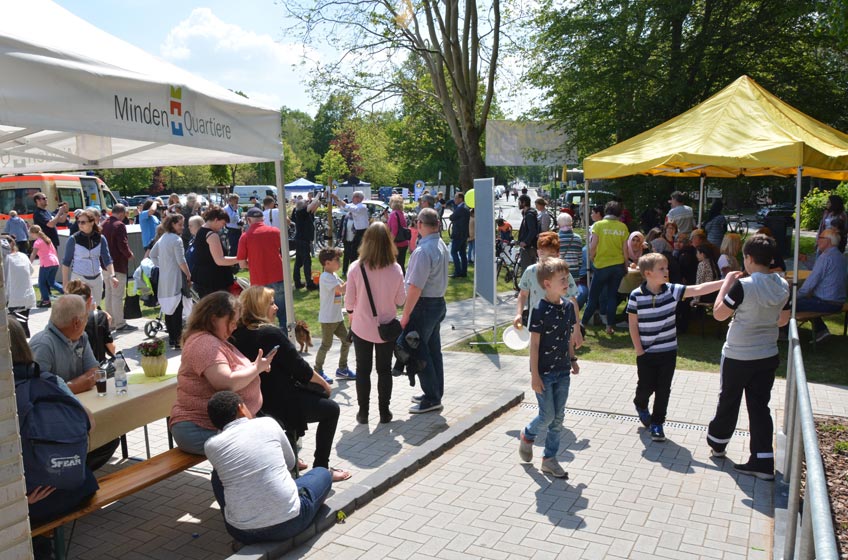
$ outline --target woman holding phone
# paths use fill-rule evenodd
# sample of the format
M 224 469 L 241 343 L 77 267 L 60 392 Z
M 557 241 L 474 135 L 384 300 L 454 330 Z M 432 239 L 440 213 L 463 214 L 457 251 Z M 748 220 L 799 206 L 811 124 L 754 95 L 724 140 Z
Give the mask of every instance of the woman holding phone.
M 240 295 L 241 313 L 238 326 L 232 334 L 233 345 L 250 360 L 266 351 L 273 352 L 269 374 L 261 375 L 262 412 L 281 421 L 294 450 L 297 438 L 303 436 L 309 423 L 317 423 L 315 452 L 312 466 L 328 468 L 332 475 L 333 483 L 351 478 L 350 472 L 329 468 L 329 459 L 340 413 L 339 404 L 330 398 L 331 389 L 327 382 L 302 358 L 283 330 L 276 325 L 277 307 L 274 301 L 274 291 L 268 287 L 252 286 Z M 298 468 L 304 469 L 308 466 L 299 459 Z

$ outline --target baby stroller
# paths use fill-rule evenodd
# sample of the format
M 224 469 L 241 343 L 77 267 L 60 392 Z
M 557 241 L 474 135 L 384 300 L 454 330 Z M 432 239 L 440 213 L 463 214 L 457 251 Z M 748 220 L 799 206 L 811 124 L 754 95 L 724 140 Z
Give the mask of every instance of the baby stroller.
M 151 259 L 145 257 L 133 274 L 137 291 L 141 301 L 145 307 L 154 308 L 159 306 L 157 289 L 158 285 L 159 269 L 153 263 Z M 165 330 L 164 316 L 160 308 L 158 316 L 145 324 L 143 329 L 147 338 L 155 338 L 158 333 Z

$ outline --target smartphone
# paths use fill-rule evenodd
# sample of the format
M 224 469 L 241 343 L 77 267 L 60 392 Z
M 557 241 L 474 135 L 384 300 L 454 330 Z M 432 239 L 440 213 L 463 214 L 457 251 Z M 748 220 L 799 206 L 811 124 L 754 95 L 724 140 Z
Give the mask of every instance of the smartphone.
M 268 355 L 270 355 L 275 353 L 279 350 L 280 346 L 281 345 L 276 345 L 269 351 Z

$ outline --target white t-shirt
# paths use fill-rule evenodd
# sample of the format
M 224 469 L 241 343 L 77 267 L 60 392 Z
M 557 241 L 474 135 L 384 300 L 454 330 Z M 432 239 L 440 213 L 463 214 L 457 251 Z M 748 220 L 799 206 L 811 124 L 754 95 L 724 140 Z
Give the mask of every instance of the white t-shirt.
M 224 513 L 226 521 L 234 527 L 245 530 L 266 528 L 295 518 L 300 512 L 300 501 L 297 487 L 289 472 L 294 466 L 295 457 L 287 438 L 277 421 L 269 416 L 255 419 L 240 418 L 225 426 L 224 430 L 206 441 L 204 448 L 207 457 L 217 472 L 223 485 L 226 505 Z
M 275 208 L 263 210 L 264 221 L 266 225 L 269 225 L 275 227 L 280 228 L 279 213 L 279 209 Z
M 327 272 L 322 272 L 319 279 L 319 287 L 320 303 L 318 319 L 320 323 L 337 323 L 343 320 L 342 312 L 343 302 L 341 287 L 342 282 L 336 274 Z

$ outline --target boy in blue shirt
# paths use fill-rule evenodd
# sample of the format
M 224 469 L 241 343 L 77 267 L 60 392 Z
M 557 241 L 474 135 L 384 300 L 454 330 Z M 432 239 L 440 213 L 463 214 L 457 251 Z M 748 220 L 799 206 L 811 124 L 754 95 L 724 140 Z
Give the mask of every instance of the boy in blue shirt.
M 629 323 L 629 331 L 637 357 L 637 374 L 638 378 L 634 402 L 640 421 L 649 430 L 653 441 L 665 441 L 663 426 L 665 420 L 677 355 L 676 316 L 677 303 L 683 298 L 705 295 L 719 290 L 723 280 L 688 286 L 668 282 L 669 270 L 667 257 L 660 253 L 650 253 L 641 257 L 637 264 L 645 281 L 630 294 L 626 309 Z M 649 399 L 654 394 L 653 414 L 648 409 Z
M 526 462 L 532 461 L 533 443 L 541 429 L 547 429 L 541 471 L 558 478 L 567 478 L 567 474 L 558 462 L 556 456 L 558 452 L 566 402 L 570 384 L 570 373 L 579 374 L 579 368 L 571 335 L 577 317 L 573 305 L 565 296 L 568 290 L 569 270 L 565 261 L 558 258 L 543 258 L 537 266 L 537 280 L 545 291 L 545 295 L 531 315 L 529 328 L 531 333 L 530 352 L 531 386 L 536 395 L 540 412 L 522 431 L 519 437 L 519 457 Z

